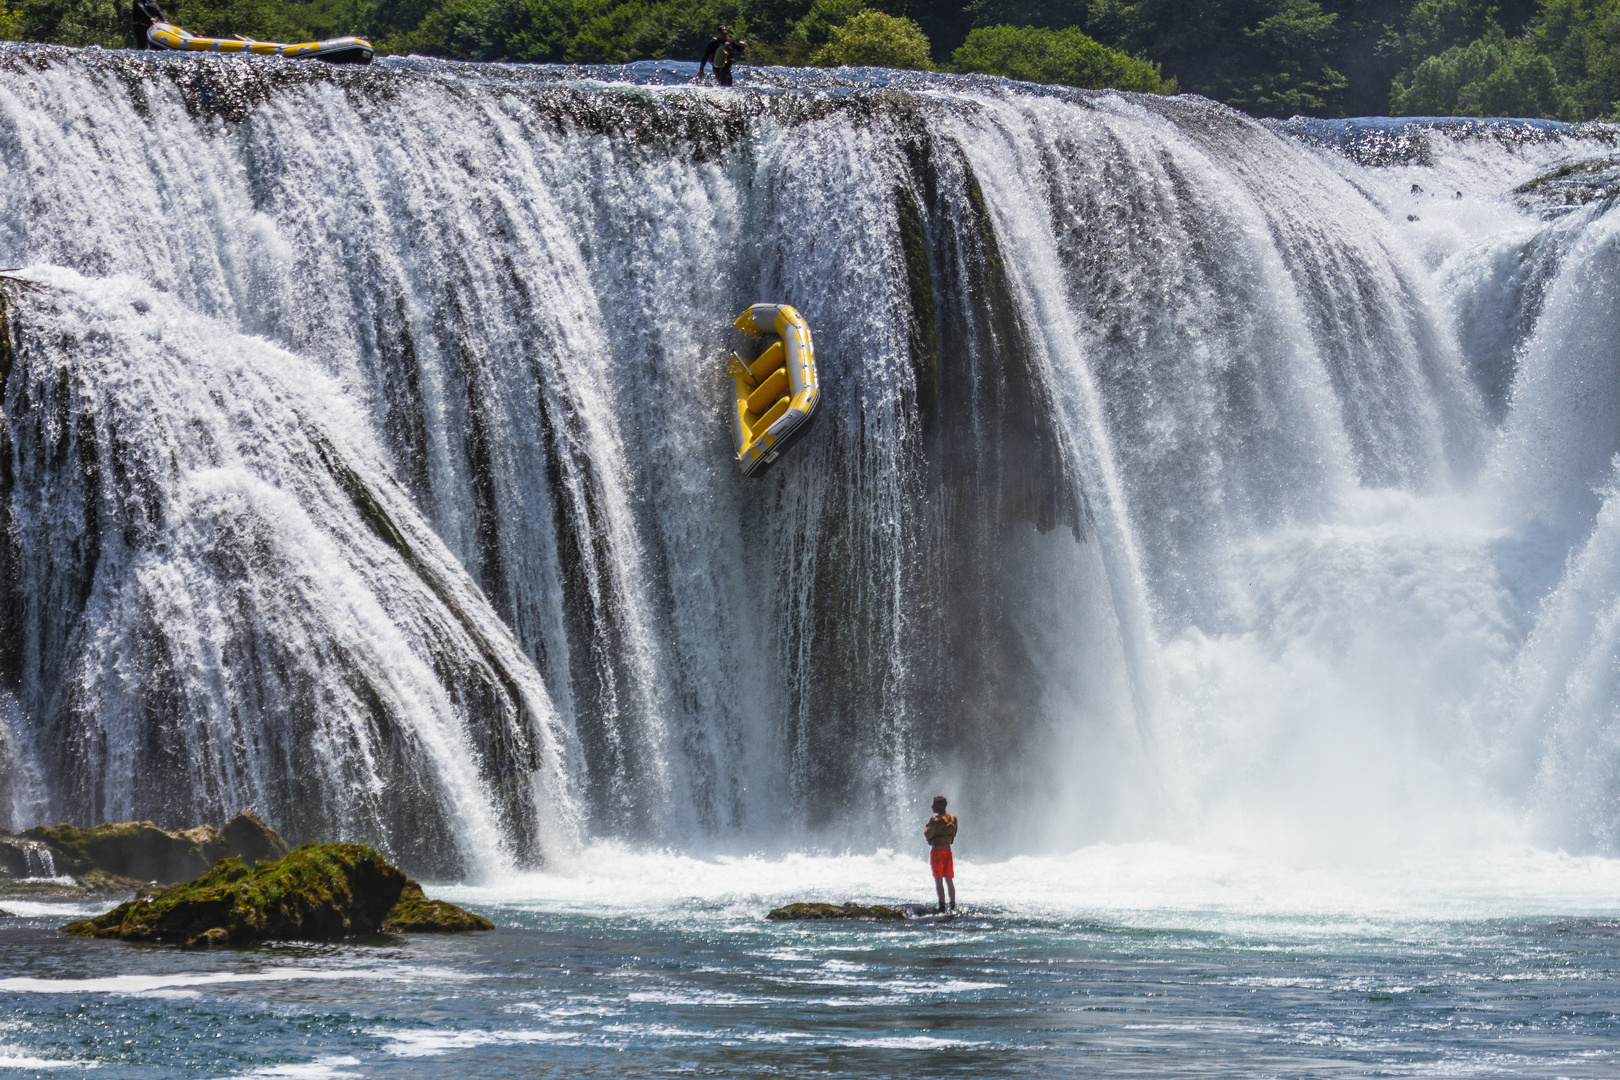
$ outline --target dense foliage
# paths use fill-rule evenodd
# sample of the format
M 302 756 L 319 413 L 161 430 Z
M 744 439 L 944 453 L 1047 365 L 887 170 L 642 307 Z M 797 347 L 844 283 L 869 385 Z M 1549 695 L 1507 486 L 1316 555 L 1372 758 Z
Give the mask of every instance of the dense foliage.
M 1174 79 L 1167 83 L 1161 76 L 1159 65 L 1107 48 L 1074 27 L 1057 30 L 1035 27 L 998 26 L 974 29 L 953 56 L 954 66 L 962 71 L 1004 75 L 1016 79 L 1090 87 L 1114 87 L 1153 93 L 1175 93 Z
M 282 0 L 173 0 L 171 15 L 197 32 L 287 40 L 361 33 L 382 51 L 478 60 L 615 63 L 644 58 L 695 57 L 722 22 L 751 43 L 742 60 L 755 64 L 858 64 L 980 72 L 1080 86 L 1204 94 L 1259 115 L 1517 115 L 1576 120 L 1620 117 L 1620 0 L 1143 0 Z M 0 37 L 119 48 L 127 39 L 127 7 L 117 0 L 0 0 Z
M 904 69 L 928 69 L 932 67 L 929 40 L 913 20 L 876 11 L 862 11 L 838 26 L 831 27 L 827 44 L 814 54 L 813 63 L 824 66 L 871 66 Z

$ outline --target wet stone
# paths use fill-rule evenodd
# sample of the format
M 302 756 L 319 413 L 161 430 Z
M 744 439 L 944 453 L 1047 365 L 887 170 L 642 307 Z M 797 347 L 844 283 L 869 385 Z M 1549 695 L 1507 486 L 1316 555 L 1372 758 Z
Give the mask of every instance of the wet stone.
M 862 906 L 851 902 L 840 904 L 799 902 L 780 907 L 768 913 L 767 919 L 775 921 L 811 921 L 833 919 L 859 919 L 881 921 L 903 921 L 908 917 L 903 910 L 885 905 Z

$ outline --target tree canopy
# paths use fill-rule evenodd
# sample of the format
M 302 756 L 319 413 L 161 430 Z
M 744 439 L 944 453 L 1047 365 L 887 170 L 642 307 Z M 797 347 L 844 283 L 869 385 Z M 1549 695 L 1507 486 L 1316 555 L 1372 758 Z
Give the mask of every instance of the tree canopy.
M 1084 87 L 1203 94 L 1257 115 L 1517 115 L 1572 120 L 1620 118 L 1620 0 L 171 0 L 170 15 L 198 33 L 303 41 L 354 33 L 371 38 L 380 53 L 414 53 L 462 60 L 617 63 L 646 58 L 696 57 L 720 23 L 749 40 L 746 64 L 850 64 L 975 72 Z M 119 48 L 128 42 L 128 0 L 0 0 L 0 38 Z

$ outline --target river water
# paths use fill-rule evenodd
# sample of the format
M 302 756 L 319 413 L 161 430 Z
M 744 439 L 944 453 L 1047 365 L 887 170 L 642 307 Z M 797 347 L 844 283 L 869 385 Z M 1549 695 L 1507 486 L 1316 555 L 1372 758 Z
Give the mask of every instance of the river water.
M 163 1077 L 1189 1076 L 1276 1077 L 1462 1076 L 1613 1077 L 1620 1068 L 1620 872 L 1612 860 L 1512 852 L 1462 860 L 1405 852 L 1363 866 L 1296 864 L 1153 845 L 1088 848 L 1067 857 L 959 864 L 962 912 L 950 922 L 926 915 L 902 923 L 773 924 L 762 918 L 771 904 L 805 897 L 922 903 L 931 889 L 918 853 L 707 859 L 600 848 L 569 872 L 436 890 L 492 917 L 494 933 L 193 953 L 64 939 L 50 928 L 64 913 L 28 906 L 0 935 L 0 1066 L 10 1074 Z

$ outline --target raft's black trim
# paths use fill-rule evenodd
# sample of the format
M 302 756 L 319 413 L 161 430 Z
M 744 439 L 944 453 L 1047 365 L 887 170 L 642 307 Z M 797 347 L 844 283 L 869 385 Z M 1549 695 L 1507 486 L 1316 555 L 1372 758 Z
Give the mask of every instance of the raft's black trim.
M 312 56 L 294 59 L 306 59 L 311 58 L 334 64 L 367 64 L 371 62 L 374 53 L 374 49 L 356 45 L 346 49 L 338 50 L 328 53 L 317 53 Z
M 751 467 L 744 467 L 742 471 L 745 477 L 760 477 L 764 475 L 779 456 L 785 453 L 805 435 L 819 411 L 821 398 L 819 392 L 808 413 L 763 455 L 752 463 Z

